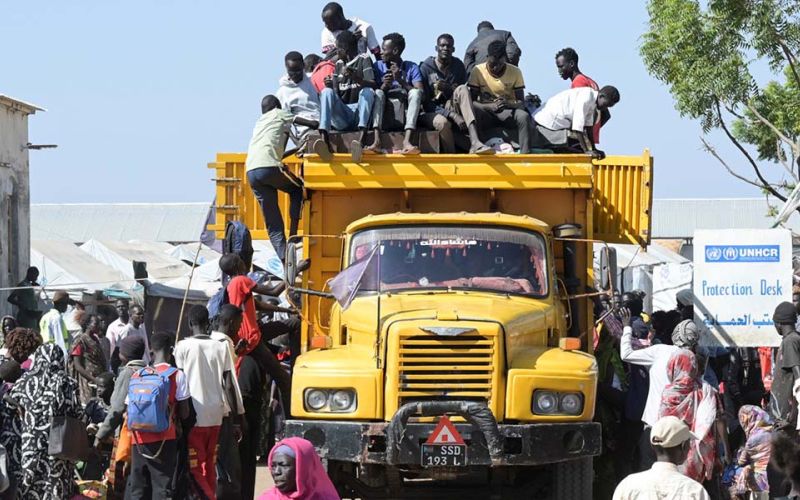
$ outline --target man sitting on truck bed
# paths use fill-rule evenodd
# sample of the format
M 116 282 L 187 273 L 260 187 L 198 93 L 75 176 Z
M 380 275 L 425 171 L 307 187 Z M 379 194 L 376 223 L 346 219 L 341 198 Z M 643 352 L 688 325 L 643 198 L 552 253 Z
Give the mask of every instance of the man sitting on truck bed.
M 273 95 L 267 95 L 261 100 L 262 115 L 256 123 L 248 149 L 246 164 L 247 180 L 260 206 L 268 228 L 269 237 L 274 249 L 281 260 L 285 260 L 286 246 L 286 239 L 284 223 L 278 204 L 277 195 L 278 190 L 288 193 L 290 198 L 290 235 L 296 234 L 301 211 L 303 194 L 301 181 L 290 175 L 283 167 L 282 160 L 288 138 L 287 125 L 294 124 L 316 129 L 320 122 L 293 115 L 281 108 L 281 102 Z
M 293 51 L 285 55 L 285 62 L 286 74 L 279 80 L 279 87 L 275 94 L 281 103 L 283 109 L 293 115 L 319 122 L 319 95 L 310 80 L 306 75 L 303 56 L 299 52 Z M 293 125 L 291 129 L 292 140 L 299 146 L 309 133 L 311 128 Z
M 314 151 L 324 159 L 329 158 L 330 144 L 329 133 L 332 127 L 336 130 L 347 131 L 353 130 L 357 127 L 360 132 L 360 138 L 351 142 L 350 148 L 353 161 L 360 162 L 364 144 L 370 125 L 375 99 L 374 83 L 375 79 L 371 58 L 367 55 L 358 53 L 357 40 L 354 34 L 346 30 L 339 33 L 336 40 L 337 63 L 335 72 L 324 79 L 325 86 L 320 95 L 320 123 L 319 128 L 323 141 L 314 144 Z
M 498 40 L 489 44 L 487 62 L 478 65 L 471 71 L 468 83 L 474 105 L 478 128 L 485 133 L 491 128 L 499 126 L 509 131 L 517 131 L 521 155 L 530 152 L 530 116 L 524 108 L 524 81 L 522 73 L 516 66 L 507 63 L 506 44 Z
M 410 61 L 404 61 L 401 57 L 406 45 L 404 37 L 398 33 L 390 33 L 383 38 L 381 57 L 374 65 L 376 80 L 380 86 L 376 91 L 374 118 L 375 137 L 372 145 L 366 149 L 372 153 L 381 150 L 380 133 L 383 130 L 404 129 L 405 133 L 403 144 L 402 153 L 407 154 L 418 154 L 420 149 L 411 143 L 411 136 L 414 131 L 421 108 L 424 94 L 423 90 L 422 75 L 418 65 Z M 390 104 L 388 114 L 384 111 L 390 99 L 396 99 L 407 105 L 404 122 L 395 117 Z
M 373 54 L 376 58 L 380 56 L 381 49 L 373 28 L 370 24 L 356 17 L 348 19 L 344 16 L 342 5 L 335 2 L 329 2 L 322 10 L 322 19 L 324 26 L 321 35 L 321 50 L 326 59 L 330 59 L 336 56 L 337 36 L 344 31 L 348 31 L 356 36 L 358 54 Z
M 614 106 L 620 99 L 619 91 L 614 86 L 605 86 L 597 92 L 589 87 L 574 88 L 563 91 L 550 98 L 533 116 L 536 126 L 534 143 L 539 146 L 555 149 L 564 149 L 568 152 L 575 151 L 578 146 L 580 151 L 590 154 L 594 157 L 602 159 L 606 155 L 601 151 L 596 149 L 592 139 L 593 133 L 592 128 L 597 119 L 597 113 Z M 541 132 L 570 130 L 576 134 L 577 142 L 575 146 L 568 143 L 565 149 L 559 144 L 551 144 Z
M 420 64 L 425 94 L 423 107 L 425 112 L 419 117 L 420 124 L 439 132 L 442 153 L 456 153 L 456 143 L 462 146 L 462 150 L 468 149 L 471 154 L 486 154 L 494 151 L 480 141 L 472 102 L 466 82 L 467 74 L 463 62 L 453 55 L 455 49 L 454 38 L 449 34 L 442 34 L 436 40 L 436 56 L 431 56 Z M 469 147 L 463 143 L 463 132 L 468 132 L 470 141 Z M 458 129 L 454 135 L 454 124 Z

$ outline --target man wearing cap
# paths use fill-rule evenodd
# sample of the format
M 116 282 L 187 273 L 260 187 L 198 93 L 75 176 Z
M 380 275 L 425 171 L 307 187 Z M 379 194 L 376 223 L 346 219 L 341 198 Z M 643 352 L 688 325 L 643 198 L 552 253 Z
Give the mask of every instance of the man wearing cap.
M 667 367 L 670 357 L 676 352 L 682 348 L 695 351 L 699 338 L 698 329 L 692 320 L 684 320 L 676 326 L 672 334 L 673 345 L 657 344 L 638 350 L 633 350 L 632 343 L 631 312 L 626 308 L 622 309 L 623 334 L 620 344 L 620 353 L 623 361 L 648 368 L 649 382 L 647 398 L 641 419 L 645 425 L 639 443 L 639 465 L 634 465 L 635 469 L 641 471 L 650 467 L 655 459 L 652 449 L 649 444 L 650 431 L 658 419 L 661 395 L 666 386 L 670 383 L 667 371 Z
M 49 311 L 41 318 L 39 326 L 43 343 L 54 343 L 60 347 L 66 355 L 71 347 L 71 338 L 68 331 L 62 314 L 67 310 L 70 300 L 68 295 L 65 291 L 59 290 L 54 293 L 53 298 L 53 308 Z
M 773 377 L 769 407 L 770 412 L 776 422 L 776 427 L 783 427 L 795 429 L 797 422 L 798 392 L 800 392 L 800 336 L 795 328 L 797 314 L 794 304 L 787 302 L 783 302 L 776 307 L 773 317 L 773 322 L 776 329 L 782 338 L 781 344 L 777 352 L 773 369 Z
M 692 440 L 698 439 L 683 421 L 673 416 L 667 416 L 660 419 L 653 425 L 649 440 L 656 457 L 656 461 L 649 470 L 629 475 L 617 487 L 613 495 L 613 500 L 638 500 L 647 499 L 670 500 L 710 500 L 710 497 L 701 484 L 678 472 L 678 466 L 686 460 Z

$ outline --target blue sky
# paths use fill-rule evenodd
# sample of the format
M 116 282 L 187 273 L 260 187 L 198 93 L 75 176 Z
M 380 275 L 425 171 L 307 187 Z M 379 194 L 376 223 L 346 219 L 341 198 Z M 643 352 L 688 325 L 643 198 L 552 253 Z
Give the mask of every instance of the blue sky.
M 212 172 L 205 167 L 218 151 L 245 151 L 262 96 L 275 90 L 283 68 L 283 55 L 288 51 L 319 52 L 322 2 L 143 0 L 134 2 L 5 0 L 0 18 L 0 32 L 4 33 L 3 68 L 0 78 L 0 92 L 41 105 L 48 110 L 31 118 L 31 143 L 58 143 L 58 149 L 31 152 L 32 202 L 151 202 L 206 201 L 213 197 Z M 374 25 L 379 36 L 396 30 L 407 38 L 406 59 L 420 61 L 432 54 L 436 35 L 447 31 L 455 36 L 457 54 L 462 55 L 480 20 L 490 19 L 498 28 L 512 30 L 523 51 L 521 65 L 528 89 L 544 98 L 568 87 L 557 75 L 553 57 L 561 47 L 573 46 L 580 54 L 582 70 L 601 84 L 616 84 L 623 96 L 602 136 L 602 149 L 614 154 L 637 154 L 649 147 L 656 159 L 656 197 L 721 197 L 758 196 L 754 189 L 730 177 L 714 159 L 700 149 L 699 124 L 678 117 L 666 88 L 648 75 L 638 54 L 639 38 L 646 28 L 645 2 L 619 2 L 604 6 L 595 2 L 459 2 L 430 2 L 407 0 L 398 14 L 385 3 L 356 0 L 343 3 L 346 15 L 361 17 Z M 733 165 L 745 166 L 720 137 L 713 136 Z

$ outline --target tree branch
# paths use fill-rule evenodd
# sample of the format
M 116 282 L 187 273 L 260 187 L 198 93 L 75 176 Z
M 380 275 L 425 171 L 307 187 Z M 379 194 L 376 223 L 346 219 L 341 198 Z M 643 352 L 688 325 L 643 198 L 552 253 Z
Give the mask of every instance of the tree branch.
M 731 175 L 740 180 L 757 188 L 761 189 L 764 187 L 756 181 L 747 178 L 741 175 L 734 171 L 727 163 L 717 152 L 715 148 L 709 143 L 706 140 L 702 135 L 700 138 L 705 150 L 717 159 L 728 172 Z
M 790 67 L 797 85 L 800 87 L 800 76 L 797 69 L 795 65 L 796 59 L 787 46 L 783 40 L 779 41 L 782 50 L 785 56 Z
M 773 124 L 759 113 L 757 109 L 749 101 L 746 105 L 751 112 L 765 125 L 781 140 L 787 144 L 796 154 L 800 151 L 800 147 L 797 143 L 793 141 L 784 134 Z
M 783 144 L 781 140 L 777 139 L 775 140 L 776 152 L 776 156 L 779 162 L 789 174 L 791 178 L 792 178 L 797 182 L 799 177 L 795 174 L 787 161 L 785 152 L 782 148 Z
M 719 118 L 720 126 L 728 138 L 746 158 L 751 165 L 758 179 L 761 183 L 763 188 L 767 190 L 777 198 L 784 202 L 788 199 L 787 198 L 774 189 L 764 177 L 759 168 L 758 165 L 749 153 L 731 133 L 728 128 L 722 116 L 719 101 L 716 101 L 715 104 Z

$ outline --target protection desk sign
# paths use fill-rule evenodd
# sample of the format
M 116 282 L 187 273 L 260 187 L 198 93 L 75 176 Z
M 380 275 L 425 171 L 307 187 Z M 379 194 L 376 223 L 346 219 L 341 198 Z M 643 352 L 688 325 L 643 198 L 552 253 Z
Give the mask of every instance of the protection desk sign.
M 792 243 L 790 230 L 781 229 L 753 229 L 749 230 L 696 230 L 694 236 L 694 302 L 695 321 L 702 331 L 701 344 L 745 347 L 768 346 L 779 346 L 780 340 L 772 321 L 772 314 L 779 303 L 785 301 L 792 302 Z

